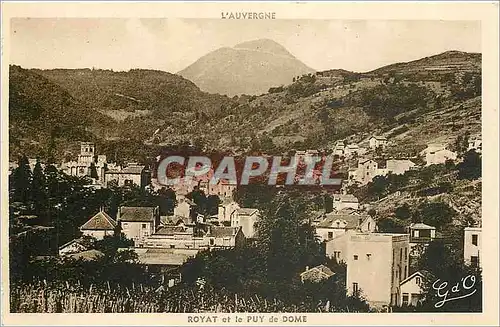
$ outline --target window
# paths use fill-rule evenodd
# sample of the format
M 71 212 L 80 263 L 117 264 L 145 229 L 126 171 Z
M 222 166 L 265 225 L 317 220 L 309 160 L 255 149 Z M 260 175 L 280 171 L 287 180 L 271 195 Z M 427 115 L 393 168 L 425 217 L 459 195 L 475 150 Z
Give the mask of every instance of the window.
M 336 223 L 338 229 L 340 226 L 340 222 L 338 221 Z
M 404 274 L 403 278 L 407 278 L 407 266 L 405 266 L 404 270 Z
M 405 248 L 405 261 L 408 260 L 408 248 Z
M 478 236 L 477 234 L 473 234 L 472 237 L 472 244 L 477 246 L 478 244 Z
M 368 229 L 369 230 L 370 230 L 370 226 L 371 224 L 372 223 L 368 222 L 368 227 L 367 225 Z
M 354 255 L 354 260 L 358 260 L 358 255 Z
M 142 224 L 142 228 L 145 229 L 143 228 L 147 228 L 147 224 Z
M 174 244 L 170 244 L 170 248 L 173 249 L 175 248 L 175 245 Z
M 418 275 L 415 279 L 415 281 L 416 285 L 420 286 L 421 284 L 421 279 Z
M 470 258 L 471 264 L 473 267 L 477 267 L 479 263 L 479 257 L 477 256 L 471 256 Z
M 403 293 L 402 300 L 402 304 L 404 305 L 408 305 L 409 303 L 409 294 L 407 293 Z
M 333 237 L 333 232 L 328 232 L 328 239 L 332 239 Z
M 370 260 L 371 256 L 371 253 L 367 253 L 366 256 L 367 256 L 367 260 Z
M 355 294 L 359 292 L 359 288 L 358 283 L 354 282 L 353 285 L 353 294 Z
M 215 243 L 215 241 L 212 237 L 210 240 L 210 245 L 214 245 Z
M 403 255 L 403 250 L 404 249 L 400 248 L 400 261 L 402 261 Z
M 411 304 L 409 305 L 416 306 L 417 306 L 420 301 L 421 301 L 422 297 L 422 295 L 418 293 L 411 293 Z

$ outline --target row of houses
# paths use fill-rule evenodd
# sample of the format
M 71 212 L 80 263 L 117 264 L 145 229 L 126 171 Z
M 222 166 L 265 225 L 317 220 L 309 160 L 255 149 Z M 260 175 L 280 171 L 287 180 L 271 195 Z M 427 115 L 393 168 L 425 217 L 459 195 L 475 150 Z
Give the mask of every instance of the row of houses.
M 358 160 L 357 167 L 349 169 L 348 174 L 348 184 L 357 183 L 361 185 L 367 184 L 373 180 L 376 176 L 385 176 L 389 174 L 404 174 L 405 172 L 416 168 L 416 164 L 409 160 L 405 159 L 390 159 L 385 161 L 385 167 L 381 166 L 377 161 L 370 159 L 363 158 Z
M 134 243 L 132 248 L 137 254 L 140 262 L 162 272 L 166 272 L 178 267 L 201 251 L 207 251 L 217 249 L 228 249 L 240 247 L 248 240 L 255 237 L 255 224 L 259 218 L 259 210 L 250 208 L 242 208 L 233 205 L 229 220 L 218 221 L 217 216 L 211 221 L 200 220 L 194 221 L 186 215 L 160 216 L 159 207 L 131 207 L 123 206 L 119 208 L 115 219 L 102 210 L 97 213 L 79 228 L 83 236 L 89 236 L 100 240 L 119 231 Z M 96 250 L 87 248 L 83 237 L 62 245 L 59 250 L 59 255 L 82 256 L 91 255 L 92 259 L 96 254 Z M 188 200 L 182 203 L 187 204 Z
M 324 214 L 314 219 L 312 223 L 320 240 L 325 242 L 325 251 L 327 256 L 345 264 L 347 268 L 346 283 L 348 293 L 353 294 L 361 290 L 368 300 L 371 306 L 377 307 L 390 306 L 415 305 L 421 298 L 421 291 L 422 279 L 429 275 L 425 272 L 416 272 L 410 271 L 410 261 L 421 255 L 421 245 L 426 245 L 436 238 L 436 228 L 422 223 L 413 223 L 408 226 L 406 233 L 379 233 L 376 221 L 368 215 L 352 209 L 337 212 Z M 481 227 L 465 227 L 464 232 L 464 262 L 469 265 L 480 266 L 480 258 Z M 330 270 L 325 267 L 319 267 L 307 268 L 300 276 L 302 280 L 316 281 L 333 276 Z
M 59 168 L 68 175 L 82 177 L 87 176 L 92 178 L 94 187 L 104 187 L 136 185 L 143 188 L 150 183 L 151 174 L 145 165 L 141 165 L 136 163 L 130 163 L 123 167 L 107 161 L 106 155 L 97 155 L 94 142 L 80 142 L 80 153 L 76 161 L 71 161 L 63 163 Z

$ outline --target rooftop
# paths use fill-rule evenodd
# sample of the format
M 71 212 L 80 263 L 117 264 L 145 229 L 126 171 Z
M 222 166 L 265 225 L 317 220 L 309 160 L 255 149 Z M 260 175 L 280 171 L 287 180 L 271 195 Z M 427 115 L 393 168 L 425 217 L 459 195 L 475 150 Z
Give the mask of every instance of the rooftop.
M 425 229 L 432 230 L 436 229 L 435 227 L 428 225 L 427 225 L 423 223 L 413 223 L 408 226 L 412 229 Z
M 111 218 L 108 214 L 103 211 L 100 211 L 86 222 L 86 223 L 79 228 L 82 230 L 113 230 L 115 229 L 117 225 L 116 221 Z
M 259 210 L 254 208 L 239 208 L 235 211 L 237 211 L 238 215 L 247 215 L 249 216 L 254 214 L 258 214 Z
M 155 235 L 167 235 L 186 234 L 191 234 L 189 228 L 182 226 L 162 226 L 156 231 Z
M 242 227 L 236 227 L 216 226 L 212 226 L 207 236 L 210 237 L 220 238 L 229 237 L 235 236 L 241 228 Z
M 182 252 L 171 249 L 148 249 L 144 251 L 136 251 L 138 258 L 139 262 L 143 264 L 150 265 L 159 265 L 176 266 L 180 266 L 186 262 L 189 258 L 195 256 L 198 251 L 194 250 L 189 253 L 186 251 Z
M 360 218 L 362 223 L 371 216 L 366 215 L 346 214 L 342 214 L 330 213 L 316 226 L 326 228 L 331 227 L 336 227 L 332 225 L 338 220 L 341 222 L 346 222 L 346 226 L 343 228 L 351 229 L 356 228 L 359 224 Z
M 150 222 L 154 221 L 155 217 L 154 212 L 157 207 L 120 207 L 119 211 L 120 215 L 118 220 L 122 221 L 139 222 Z

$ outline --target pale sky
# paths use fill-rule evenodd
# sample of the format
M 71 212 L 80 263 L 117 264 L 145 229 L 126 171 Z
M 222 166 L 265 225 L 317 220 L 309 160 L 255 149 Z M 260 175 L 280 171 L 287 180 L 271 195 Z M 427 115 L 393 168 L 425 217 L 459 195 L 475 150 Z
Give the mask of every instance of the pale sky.
M 59 18 L 17 18 L 11 20 L 10 62 L 25 68 L 92 68 L 126 70 L 133 68 L 156 69 L 176 73 L 211 51 L 224 46 L 231 47 L 241 42 L 264 38 L 271 39 L 279 43 L 305 64 L 318 71 L 339 68 L 360 72 L 369 71 L 392 63 L 413 60 L 451 50 L 481 52 L 481 36 L 480 21 L 386 21 L 364 20 L 353 21 L 331 20 L 253 20 L 185 19 Z

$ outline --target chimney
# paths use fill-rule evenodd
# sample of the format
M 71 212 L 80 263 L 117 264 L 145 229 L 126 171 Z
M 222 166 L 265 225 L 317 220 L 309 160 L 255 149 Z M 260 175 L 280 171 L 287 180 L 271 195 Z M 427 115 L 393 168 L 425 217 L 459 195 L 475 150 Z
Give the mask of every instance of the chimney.
M 309 266 L 306 266 L 305 272 L 306 271 L 310 270 L 309 269 Z

